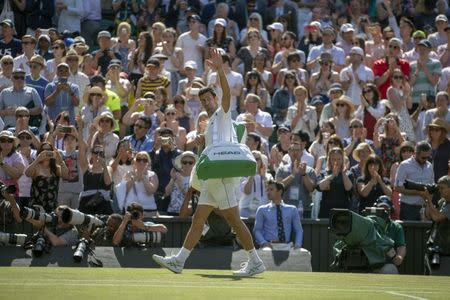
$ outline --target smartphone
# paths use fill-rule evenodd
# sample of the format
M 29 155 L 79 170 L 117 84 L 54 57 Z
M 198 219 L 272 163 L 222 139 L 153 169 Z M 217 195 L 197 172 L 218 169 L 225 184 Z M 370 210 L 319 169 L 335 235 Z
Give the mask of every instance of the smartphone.
M 61 132 L 66 133 L 71 133 L 72 129 L 70 126 L 62 126 L 61 128 Z
M 170 144 L 171 140 L 171 137 L 161 137 L 161 143 L 162 145 L 166 145 Z

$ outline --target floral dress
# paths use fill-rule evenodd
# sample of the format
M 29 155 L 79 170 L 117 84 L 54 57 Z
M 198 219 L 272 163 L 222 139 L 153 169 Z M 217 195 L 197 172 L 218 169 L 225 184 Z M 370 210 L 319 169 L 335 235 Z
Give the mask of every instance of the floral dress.
M 399 160 L 399 156 L 396 153 L 394 149 L 400 145 L 399 141 L 397 138 L 393 138 L 383 137 L 381 143 L 381 158 L 383 162 L 383 164 L 385 168 L 385 174 L 382 174 L 387 177 L 393 164 Z
M 33 178 L 31 188 L 31 198 L 30 205 L 39 205 L 43 207 L 46 213 L 53 212 L 58 205 L 57 199 L 58 195 L 59 177 L 55 176 L 48 177 L 42 176 L 38 176 Z

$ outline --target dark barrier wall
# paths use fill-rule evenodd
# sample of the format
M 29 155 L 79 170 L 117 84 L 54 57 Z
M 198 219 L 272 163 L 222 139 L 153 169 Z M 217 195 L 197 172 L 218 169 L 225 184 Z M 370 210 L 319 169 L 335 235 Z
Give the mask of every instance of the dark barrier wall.
M 330 271 L 329 266 L 333 260 L 332 253 L 332 249 L 335 239 L 328 231 L 328 220 L 303 220 L 302 224 L 304 232 L 303 239 L 303 247 L 311 252 L 312 258 L 312 270 L 315 272 L 325 272 Z M 407 245 L 407 255 L 400 269 L 400 274 L 414 274 L 419 275 L 424 274 L 423 260 L 425 251 L 426 232 L 431 226 L 431 222 L 402 222 L 405 232 L 405 237 Z M 190 219 L 186 219 L 169 217 L 163 217 L 161 218 L 151 219 L 151 221 L 165 224 L 168 228 L 168 233 L 162 237 L 162 247 L 181 247 L 187 232 L 190 226 Z M 23 224 L 18 224 L 13 232 L 23 232 L 31 235 L 32 230 L 30 224 L 23 222 Z M 246 222 L 252 231 L 253 224 L 253 220 L 246 220 Z

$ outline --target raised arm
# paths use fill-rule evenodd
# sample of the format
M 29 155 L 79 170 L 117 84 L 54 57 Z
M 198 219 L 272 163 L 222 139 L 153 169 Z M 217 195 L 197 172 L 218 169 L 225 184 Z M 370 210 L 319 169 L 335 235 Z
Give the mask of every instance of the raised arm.
M 221 102 L 222 108 L 226 113 L 229 111 L 230 107 L 230 96 L 231 94 L 229 85 L 227 80 L 226 75 L 223 69 L 223 65 L 224 63 L 222 57 L 220 53 L 217 49 L 213 48 L 211 48 L 210 52 L 212 65 L 217 71 L 218 76 L 220 84 L 222 91 L 222 100 Z

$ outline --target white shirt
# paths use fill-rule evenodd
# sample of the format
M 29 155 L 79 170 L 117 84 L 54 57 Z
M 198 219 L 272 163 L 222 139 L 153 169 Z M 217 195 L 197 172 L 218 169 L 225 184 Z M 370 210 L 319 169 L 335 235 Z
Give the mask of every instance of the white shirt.
M 61 11 L 58 20 L 58 31 L 63 32 L 64 30 L 68 30 L 72 32 L 76 31 L 81 32 L 81 19 L 84 13 L 83 8 L 83 1 L 75 0 L 57 0 L 57 3 L 63 3 L 68 8 Z
M 255 116 L 255 122 L 263 126 L 264 127 L 272 127 L 273 125 L 273 121 L 271 116 L 269 113 L 261 111 L 259 108 Z M 243 114 L 238 115 L 236 119 L 236 122 L 244 122 L 246 113 L 241 113 Z M 266 136 L 257 130 L 256 129 L 256 133 L 257 133 L 264 138 L 268 140 L 269 136 Z
M 306 165 L 312 168 L 314 168 L 314 166 L 315 160 L 313 156 L 304 149 L 300 158 L 300 162 L 302 162 L 306 163 Z M 282 159 L 282 163 L 285 164 L 291 164 L 291 160 L 289 154 L 285 154 Z
M 333 59 L 333 63 L 337 65 L 341 65 L 341 66 L 345 65 L 345 54 L 343 49 L 335 46 L 333 45 L 331 49 L 326 49 L 323 44 L 320 45 L 312 47 L 309 53 L 307 60 L 307 62 L 309 62 L 317 58 L 322 54 L 320 53 L 326 52 L 331 54 Z M 320 67 L 318 63 L 315 68 L 311 70 L 311 74 L 319 71 Z
M 196 46 L 204 46 L 206 41 L 206 37 L 199 33 L 197 39 L 193 39 L 189 31 L 180 35 L 176 43 L 176 47 L 183 48 L 184 62 L 191 60 L 196 61 L 198 69 L 197 70 L 197 75 L 202 77 L 203 73 L 203 56 L 201 51 Z
M 226 74 L 226 76 L 230 89 L 235 89 L 239 84 L 242 88 L 244 84 L 242 75 L 239 73 L 232 71 L 231 71 Z M 212 84 L 216 86 L 216 90 L 218 98 L 221 99 L 222 95 L 222 91 L 220 87 L 219 78 L 218 80 L 217 72 L 214 72 L 209 74 L 208 81 L 208 85 Z M 237 97 L 234 95 L 230 95 L 230 111 L 237 111 Z
M 349 73 L 353 78 L 345 94 L 350 97 L 352 101 L 355 106 L 360 106 L 361 102 L 360 98 L 362 93 L 362 88 L 355 79 L 355 74 L 354 76 L 355 71 L 353 71 L 352 65 L 350 65 L 341 70 L 340 75 L 340 81 L 348 81 L 350 78 Z M 372 70 L 363 64 L 362 64 L 356 69 L 356 73 L 359 79 L 364 82 L 373 81 L 374 79 L 374 75 Z
M 83 100 L 83 96 L 86 90 L 86 87 L 91 84 L 90 83 L 89 77 L 87 75 L 80 71 L 79 71 L 75 74 L 70 74 L 68 78 L 68 82 L 71 83 L 78 85 L 80 94 L 80 106 L 78 107 L 82 107 L 84 105 Z
M 26 73 L 26 75 L 29 75 L 30 73 L 30 68 L 28 64 L 29 61 L 25 54 L 21 54 L 13 59 L 14 66 L 13 64 L 14 69 L 19 68 L 23 69 Z
M 418 52 L 414 48 L 409 51 L 405 52 L 404 51 L 402 58 L 406 60 L 410 63 L 411 63 L 418 60 L 419 56 Z M 439 57 L 436 52 L 432 51 L 430 51 L 429 56 L 431 58 L 439 60 Z
M 314 130 L 317 126 L 317 117 L 316 108 L 313 106 L 306 105 L 304 113 L 299 119 L 295 126 L 296 127 L 292 127 L 292 121 L 297 113 L 298 109 L 298 102 L 293 105 L 288 107 L 286 119 L 286 125 L 291 126 L 291 132 L 297 132 L 301 130 L 308 133 L 310 140 L 314 140 L 315 137 Z
M 221 105 L 213 114 L 210 118 L 208 123 L 205 129 L 205 146 L 225 141 L 230 141 L 237 142 L 237 138 L 233 125 L 232 127 L 231 113 L 230 109 L 226 114 Z

